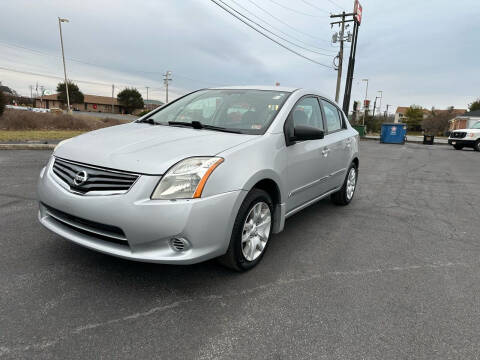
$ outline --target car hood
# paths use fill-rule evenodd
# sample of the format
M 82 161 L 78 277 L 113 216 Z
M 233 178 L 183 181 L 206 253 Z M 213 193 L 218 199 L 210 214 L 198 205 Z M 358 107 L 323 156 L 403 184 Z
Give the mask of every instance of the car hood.
M 183 159 L 194 156 L 213 156 L 247 141 L 254 139 L 257 135 L 248 135 L 222 132 L 203 129 L 194 129 L 182 127 L 143 124 L 139 123 L 131 123 L 123 125 L 115 126 L 90 132 L 65 141 L 55 151 L 54 155 L 69 160 L 102 167 L 145 174 L 163 174 L 173 165 Z

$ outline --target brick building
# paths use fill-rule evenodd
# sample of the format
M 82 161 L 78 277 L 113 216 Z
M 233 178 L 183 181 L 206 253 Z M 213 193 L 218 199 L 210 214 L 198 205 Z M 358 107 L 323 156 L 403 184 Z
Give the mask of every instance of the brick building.
M 125 113 L 123 106 L 119 105 L 119 104 L 116 98 L 108 97 L 104 96 L 88 95 L 84 95 L 84 102 L 80 104 L 75 103 L 71 104 L 72 109 L 80 111 L 95 112 L 99 112 L 112 113 L 112 103 L 113 105 L 113 113 Z M 66 109 L 66 104 L 62 101 L 58 99 L 58 94 L 53 94 L 41 97 L 35 98 L 35 107 L 40 108 L 52 109 L 53 108 Z

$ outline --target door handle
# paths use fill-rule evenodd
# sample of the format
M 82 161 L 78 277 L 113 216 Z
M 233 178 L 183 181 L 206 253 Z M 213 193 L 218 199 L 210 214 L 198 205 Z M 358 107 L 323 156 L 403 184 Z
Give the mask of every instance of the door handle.
M 325 157 L 327 157 L 329 152 L 330 152 L 330 149 L 328 148 L 324 148 L 322 151 L 322 155 Z

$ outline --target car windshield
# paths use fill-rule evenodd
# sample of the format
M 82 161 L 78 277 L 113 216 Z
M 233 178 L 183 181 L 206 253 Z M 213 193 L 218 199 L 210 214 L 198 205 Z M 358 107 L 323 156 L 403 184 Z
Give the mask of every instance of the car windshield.
M 471 127 L 474 129 L 480 129 L 480 121 L 476 123 Z
M 211 90 L 200 90 L 179 99 L 141 120 L 146 121 L 147 117 L 150 122 L 165 125 L 187 125 L 198 122 L 205 127 L 214 127 L 218 130 L 237 132 L 248 134 L 263 134 L 269 126 L 290 94 L 290 92 L 254 90 L 231 90 L 213 89 Z

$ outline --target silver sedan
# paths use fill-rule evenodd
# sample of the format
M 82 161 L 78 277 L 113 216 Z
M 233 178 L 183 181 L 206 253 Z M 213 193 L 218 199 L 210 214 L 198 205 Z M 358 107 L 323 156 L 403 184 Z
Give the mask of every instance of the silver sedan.
M 60 143 L 40 175 L 38 186 L 39 220 L 47 228 L 70 241 L 97 251 L 132 260 L 173 264 L 190 264 L 218 257 L 223 264 L 240 271 L 250 269 L 259 263 L 267 248 L 272 234 L 283 231 L 286 218 L 327 196 L 336 204 L 345 205 L 351 202 L 356 188 L 359 164 L 358 135 L 336 104 L 315 91 L 276 87 L 228 87 L 201 90 L 188 94 L 130 123 L 90 132 Z

